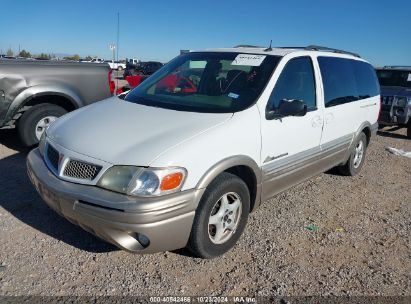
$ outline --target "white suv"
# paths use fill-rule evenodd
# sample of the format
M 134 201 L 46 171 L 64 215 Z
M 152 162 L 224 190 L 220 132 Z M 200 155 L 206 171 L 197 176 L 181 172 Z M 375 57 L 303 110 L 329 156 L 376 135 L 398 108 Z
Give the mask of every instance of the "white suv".
M 39 146 L 28 155 L 28 172 L 33 183 L 48 205 L 70 221 L 125 250 L 142 253 L 178 249 L 186 246 L 197 256 L 207 258 L 215 257 L 227 251 L 237 242 L 245 227 L 249 213 L 265 200 L 313 176 L 337 166 L 345 175 L 354 175 L 359 172 L 364 162 L 366 149 L 376 129 L 380 105 L 379 86 L 373 66 L 351 53 L 331 49 L 309 48 L 277 48 L 239 47 L 182 54 L 166 65 L 129 93 L 123 101 L 114 97 L 67 114 L 52 124 L 44 134 Z

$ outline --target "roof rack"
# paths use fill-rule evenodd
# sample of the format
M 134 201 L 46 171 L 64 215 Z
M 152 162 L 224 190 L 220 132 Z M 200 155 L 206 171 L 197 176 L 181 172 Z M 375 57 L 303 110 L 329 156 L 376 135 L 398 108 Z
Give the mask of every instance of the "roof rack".
M 346 54 L 361 58 L 361 57 L 359 54 L 351 52 L 338 49 L 326 47 L 314 45 L 310 45 L 304 48 L 307 50 L 324 51 L 334 52 L 335 53 Z
M 237 45 L 233 47 L 235 48 L 264 48 L 261 46 L 250 45 L 244 44 L 246 45 Z
M 310 46 L 302 47 L 274 47 L 272 48 L 283 49 L 300 49 L 304 50 L 323 51 L 332 52 L 336 53 L 345 54 L 351 55 L 360 58 L 362 57 L 359 54 L 352 52 L 342 50 L 338 49 L 321 46 L 315 45 L 308 45 Z M 233 47 L 236 48 L 265 48 L 261 46 L 249 45 L 237 45 Z
M 411 69 L 411 66 L 385 66 L 382 68 L 387 69 Z

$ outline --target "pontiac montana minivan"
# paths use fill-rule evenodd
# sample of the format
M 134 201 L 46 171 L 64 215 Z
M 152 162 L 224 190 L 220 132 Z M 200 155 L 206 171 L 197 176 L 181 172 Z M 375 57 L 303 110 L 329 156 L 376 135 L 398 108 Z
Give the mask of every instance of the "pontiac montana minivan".
M 378 127 L 377 122 L 380 106 L 380 91 L 376 74 L 372 66 L 355 54 L 334 49 L 318 47 L 294 48 L 265 48 L 248 46 L 186 53 L 175 58 L 133 90 L 122 100 L 114 97 L 67 114 L 51 124 L 42 137 L 38 148 L 29 153 L 27 162 L 30 179 L 46 203 L 59 214 L 88 231 L 121 248 L 132 252 L 147 253 L 187 247 L 195 256 L 210 258 L 223 254 L 235 245 L 245 228 L 249 213 L 269 198 L 315 175 L 337 166 L 343 174 L 353 176 L 360 171 L 364 163 L 367 147 Z

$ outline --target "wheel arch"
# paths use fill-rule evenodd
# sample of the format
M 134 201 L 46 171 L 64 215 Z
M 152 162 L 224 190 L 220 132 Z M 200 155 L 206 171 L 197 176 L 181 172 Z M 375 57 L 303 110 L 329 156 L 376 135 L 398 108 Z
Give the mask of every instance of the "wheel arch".
M 261 180 L 262 176 L 261 169 L 254 160 L 250 157 L 242 155 L 232 156 L 233 157 L 226 158 L 217 163 L 213 166 L 205 173 L 197 184 L 196 188 L 199 189 L 205 188 L 219 175 L 224 172 L 227 172 L 235 175 L 242 179 L 246 184 L 249 190 L 250 194 L 250 211 L 254 210 L 258 207 L 261 202 Z
M 366 121 L 362 123 L 356 132 L 355 135 L 353 142 L 354 142 L 357 137 L 362 133 L 363 133 L 366 135 L 367 141 L 367 147 L 369 144 L 371 139 L 372 133 L 372 126 L 370 122 Z
M 68 111 L 71 111 L 80 107 L 84 104 L 81 99 L 72 89 L 61 86 L 33 86 L 19 93 L 15 98 L 10 106 L 8 111 L 6 115 L 6 121 L 12 120 L 15 115 L 23 108 L 26 106 L 31 106 L 42 103 L 48 103 L 58 105 L 62 107 Z

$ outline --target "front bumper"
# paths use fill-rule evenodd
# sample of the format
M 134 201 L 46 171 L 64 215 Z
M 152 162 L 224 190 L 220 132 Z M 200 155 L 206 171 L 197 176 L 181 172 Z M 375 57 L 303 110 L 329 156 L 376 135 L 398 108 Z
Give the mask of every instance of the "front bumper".
M 382 105 L 379 118 L 378 117 L 378 122 L 383 125 L 406 125 L 408 122 L 411 116 L 411 107 L 409 106 L 403 107 L 399 107 L 393 104 L 394 105 Z
M 27 170 L 31 181 L 47 205 L 71 222 L 124 250 L 140 253 L 150 253 L 181 248 L 186 245 L 190 234 L 196 208 L 203 193 L 204 189 L 195 189 L 155 198 L 138 198 L 116 193 L 93 186 L 77 184 L 58 179 L 46 166 L 38 150 L 37 148 L 29 153 L 27 160 Z

